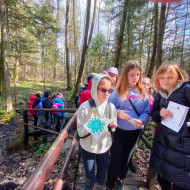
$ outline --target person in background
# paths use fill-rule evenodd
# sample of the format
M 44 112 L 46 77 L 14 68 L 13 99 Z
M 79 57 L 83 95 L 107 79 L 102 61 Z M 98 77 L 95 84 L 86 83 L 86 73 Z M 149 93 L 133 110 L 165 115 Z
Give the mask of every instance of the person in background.
M 88 90 L 83 91 L 80 99 L 80 105 L 84 102 L 90 99 L 91 99 L 91 90 L 93 79 L 93 77 L 89 82 L 88 86 Z
M 151 85 L 151 81 L 150 78 L 146 77 L 143 77 L 142 82 L 143 85 L 147 93 L 149 100 L 150 106 L 150 110 L 152 110 L 153 104 L 154 99 L 152 95 Z
M 115 84 L 116 87 L 116 83 L 117 85 L 119 80 L 118 73 L 118 69 L 115 67 L 112 67 L 108 68 L 107 72 L 110 77 L 111 77 Z
M 35 93 L 35 100 L 33 104 L 32 103 L 32 108 L 36 108 L 36 107 L 39 103 L 41 100 L 41 96 L 38 92 L 36 95 Z
M 56 127 L 58 122 L 60 123 L 59 132 L 61 132 L 64 126 L 65 122 L 65 113 L 63 112 L 57 112 L 59 113 L 55 113 L 53 114 L 54 120 L 54 121 L 51 128 L 54 132 L 56 129 Z M 63 98 L 64 98 L 62 93 L 59 93 L 57 96 L 57 98 L 55 98 L 52 104 L 55 105 L 53 104 L 57 104 L 57 108 L 60 109 L 64 109 L 64 105 Z
M 82 104 L 80 106 L 78 110 L 77 119 L 77 128 L 80 139 L 80 143 L 81 147 L 86 179 L 85 190 L 92 190 L 97 188 L 105 184 L 105 179 L 109 161 L 109 150 L 112 143 L 112 139 L 110 131 L 107 127 L 101 136 L 97 139 L 83 127 L 89 121 L 92 116 L 103 119 L 107 119 L 107 108 L 110 114 L 110 130 L 116 127 L 117 119 L 117 112 L 114 105 L 112 103 L 108 103 L 108 99 L 110 94 L 113 90 L 113 82 L 111 78 L 107 75 L 102 74 L 98 74 L 93 80 L 92 85 L 91 97 L 92 97 L 91 101 L 93 100 L 95 107 L 91 107 L 90 101 L 86 101 Z M 95 173 L 95 166 L 97 163 L 97 173 Z
M 44 93 L 43 102 L 42 100 L 43 109 L 48 108 L 48 109 L 52 108 L 51 93 L 51 91 L 47 90 Z M 44 117 L 43 124 L 44 128 L 47 129 L 51 129 L 52 116 L 51 112 L 49 112 L 45 111 L 43 114 L 43 119 Z M 45 138 L 49 136 L 49 133 L 45 132 L 44 131 L 44 136 Z
M 56 98 L 58 97 L 55 95 L 53 95 L 51 96 L 52 106 L 55 99 Z
M 188 124 L 190 121 L 190 108 L 187 114 L 181 127 L 178 132 L 171 129 L 162 124 L 162 120 L 166 118 L 173 118 L 173 115 L 171 111 L 167 109 L 169 102 L 174 102 L 183 106 L 190 107 L 190 83 L 189 78 L 186 72 L 178 65 L 171 62 L 167 62 L 159 67 L 156 73 L 154 80 L 154 87 L 157 93 L 154 98 L 153 108 L 151 112 L 151 117 L 157 124 L 153 144 L 150 160 L 150 166 L 155 170 L 157 174 L 157 178 L 158 182 L 163 190 L 190 190 L 190 128 Z
M 116 87 L 111 95 L 108 100 L 114 104 L 117 110 L 117 126 L 116 130 L 114 134 L 114 141 L 111 148 L 111 154 L 107 177 L 106 188 L 107 190 L 111 190 L 115 188 L 117 190 L 124 190 L 124 180 L 127 174 L 129 165 L 134 148 L 137 142 L 142 130 L 142 125 L 146 125 L 149 121 L 150 107 L 148 98 L 145 90 L 142 85 L 141 67 L 138 62 L 134 61 L 128 61 L 125 65 L 121 76 L 120 83 Z M 134 124 L 130 123 L 131 117 L 139 120 L 133 120 Z
M 77 109 L 80 105 L 80 100 L 82 93 L 82 89 L 80 88 L 78 93 L 75 99 L 75 104 Z

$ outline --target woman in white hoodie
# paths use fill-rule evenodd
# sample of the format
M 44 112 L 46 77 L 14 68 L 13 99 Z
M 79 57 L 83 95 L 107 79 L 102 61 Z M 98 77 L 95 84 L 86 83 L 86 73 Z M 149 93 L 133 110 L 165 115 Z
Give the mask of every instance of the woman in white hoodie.
M 85 190 L 92 190 L 95 186 L 96 182 L 97 186 L 105 184 L 106 173 L 108 168 L 109 158 L 109 150 L 112 144 L 112 136 L 111 134 L 117 124 L 117 112 L 115 107 L 112 103 L 108 102 L 108 99 L 113 90 L 113 83 L 112 79 L 108 76 L 103 74 L 98 74 L 94 79 L 92 84 L 91 95 L 92 99 L 83 103 L 78 109 L 77 120 L 77 128 L 80 139 L 80 143 L 82 150 L 82 154 L 85 171 L 86 181 L 86 185 Z M 95 117 L 100 118 L 105 120 L 109 120 L 110 125 L 105 130 L 97 140 L 90 132 L 85 129 L 84 125 L 89 122 L 91 117 Z M 95 170 L 95 164 L 97 164 L 97 173 Z M 93 101 L 94 105 L 91 105 Z M 108 117 L 109 114 L 109 119 Z

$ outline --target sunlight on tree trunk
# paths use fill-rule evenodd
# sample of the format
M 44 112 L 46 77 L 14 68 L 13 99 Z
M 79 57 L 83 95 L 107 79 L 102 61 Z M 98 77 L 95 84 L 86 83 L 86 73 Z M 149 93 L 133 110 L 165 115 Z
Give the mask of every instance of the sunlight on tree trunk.
M 11 95 L 10 86 L 10 74 L 8 62 L 8 29 L 7 31 L 8 25 L 8 11 L 6 1 L 2 0 L 1 12 L 1 16 L 2 20 L 1 25 L 1 59 L 3 67 L 3 82 L 5 89 L 5 94 L 6 108 L 7 112 L 9 112 L 13 110 Z

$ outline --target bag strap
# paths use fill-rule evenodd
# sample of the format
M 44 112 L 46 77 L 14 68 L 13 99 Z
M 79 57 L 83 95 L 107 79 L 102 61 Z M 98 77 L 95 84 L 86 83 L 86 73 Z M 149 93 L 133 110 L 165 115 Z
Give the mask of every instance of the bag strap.
M 132 102 L 130 98 L 129 97 L 129 102 L 130 102 L 138 117 L 140 116 L 140 115 L 136 108 Z

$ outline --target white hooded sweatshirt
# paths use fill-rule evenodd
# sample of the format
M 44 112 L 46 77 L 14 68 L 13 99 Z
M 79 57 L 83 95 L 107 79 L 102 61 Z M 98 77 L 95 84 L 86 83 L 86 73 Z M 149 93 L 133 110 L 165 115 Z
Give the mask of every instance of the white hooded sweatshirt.
M 109 150 L 112 144 L 111 134 L 110 133 L 107 128 L 101 136 L 97 139 L 94 138 L 92 134 L 87 137 L 82 139 L 81 137 L 80 142 L 80 144 L 83 149 L 89 152 L 98 154 L 100 153 L 104 153 Z M 77 115 L 77 128 L 79 136 L 82 137 L 88 134 L 90 133 L 82 126 L 87 123 L 93 114 L 92 109 L 88 101 L 86 101 L 79 107 Z M 101 79 L 108 76 L 103 74 L 99 74 L 93 79 L 91 91 L 91 96 L 92 98 L 95 102 L 97 107 L 96 108 L 99 112 L 100 115 L 102 119 L 106 119 L 106 114 L 105 110 L 107 102 L 107 100 L 102 103 L 100 103 L 100 102 L 97 95 L 97 88 L 99 83 Z M 117 111 L 114 105 L 111 102 L 111 119 L 113 123 L 117 126 Z

